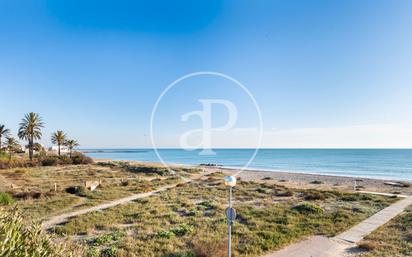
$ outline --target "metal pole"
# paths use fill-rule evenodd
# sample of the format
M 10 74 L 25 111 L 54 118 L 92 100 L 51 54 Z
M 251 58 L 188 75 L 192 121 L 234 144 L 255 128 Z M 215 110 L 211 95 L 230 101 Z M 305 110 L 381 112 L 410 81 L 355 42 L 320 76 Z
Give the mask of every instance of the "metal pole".
M 232 222 L 229 218 L 228 220 L 228 257 L 231 257 L 231 225 Z M 232 206 L 232 187 L 229 187 L 229 208 L 233 207 Z

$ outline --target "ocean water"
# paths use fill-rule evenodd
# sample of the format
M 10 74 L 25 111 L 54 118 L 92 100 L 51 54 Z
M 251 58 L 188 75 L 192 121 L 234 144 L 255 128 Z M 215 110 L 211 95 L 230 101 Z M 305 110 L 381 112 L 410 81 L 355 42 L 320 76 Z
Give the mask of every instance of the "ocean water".
M 412 149 L 260 149 L 255 158 L 247 168 L 251 169 L 320 174 L 344 176 L 349 176 L 412 181 Z M 212 163 L 226 167 L 237 168 L 242 167 L 248 162 L 255 149 L 219 149 L 213 150 L 217 155 L 200 155 L 198 150 L 190 151 L 179 149 L 159 149 L 159 154 L 166 163 L 175 164 L 197 165 L 203 163 Z M 98 158 L 109 158 L 117 160 L 133 160 L 145 162 L 161 162 L 153 149 L 83 149 L 87 156 Z

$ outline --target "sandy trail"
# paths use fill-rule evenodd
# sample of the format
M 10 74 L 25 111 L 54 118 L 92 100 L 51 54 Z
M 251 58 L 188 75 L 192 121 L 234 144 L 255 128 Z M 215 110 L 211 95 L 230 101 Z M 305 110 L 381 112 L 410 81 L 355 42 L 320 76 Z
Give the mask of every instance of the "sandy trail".
M 210 170 L 199 175 L 198 175 L 191 178 L 181 177 L 182 181 L 179 183 L 163 186 L 155 190 L 149 192 L 136 194 L 126 197 L 110 201 L 96 206 L 66 213 L 54 216 L 49 218 L 42 223 L 42 229 L 48 229 L 59 224 L 66 222 L 70 218 L 89 213 L 89 212 L 98 211 L 113 207 L 118 205 L 125 204 L 138 199 L 146 198 L 158 193 L 174 188 L 178 185 L 184 183 L 188 183 L 201 178 L 217 171 L 214 170 Z

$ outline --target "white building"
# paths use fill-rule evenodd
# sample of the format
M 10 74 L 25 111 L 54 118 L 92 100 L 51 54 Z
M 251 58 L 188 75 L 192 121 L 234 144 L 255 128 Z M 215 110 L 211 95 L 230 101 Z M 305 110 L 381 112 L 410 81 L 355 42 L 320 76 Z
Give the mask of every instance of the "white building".
M 60 146 L 60 152 L 63 153 L 68 153 L 69 151 L 68 147 L 66 146 L 62 146 L 64 145 Z M 52 152 L 58 153 L 58 146 L 56 145 L 53 146 L 48 149 L 48 150 Z

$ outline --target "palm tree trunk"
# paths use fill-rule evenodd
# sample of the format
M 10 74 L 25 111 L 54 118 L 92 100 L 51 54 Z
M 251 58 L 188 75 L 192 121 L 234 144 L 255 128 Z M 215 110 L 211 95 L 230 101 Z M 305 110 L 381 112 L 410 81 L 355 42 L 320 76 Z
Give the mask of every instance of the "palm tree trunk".
M 58 143 L 58 154 L 60 157 L 60 143 Z
M 11 161 L 12 155 L 12 153 L 9 149 L 9 161 Z
M 70 149 L 69 154 L 70 160 L 72 157 L 72 149 Z
M 29 141 L 29 158 L 31 162 L 33 158 L 33 138 L 31 137 Z
M 0 154 L 2 151 L 1 143 L 2 141 L 1 142 L 2 137 L 0 134 L 0 136 Z

